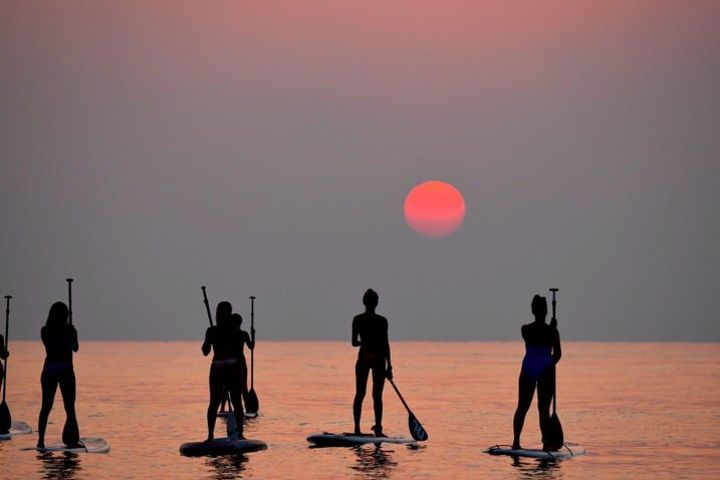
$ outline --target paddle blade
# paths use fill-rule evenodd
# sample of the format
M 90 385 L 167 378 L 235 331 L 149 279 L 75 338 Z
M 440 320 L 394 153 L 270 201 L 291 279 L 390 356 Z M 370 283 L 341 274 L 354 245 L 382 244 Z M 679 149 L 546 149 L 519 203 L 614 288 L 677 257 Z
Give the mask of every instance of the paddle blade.
M 257 413 L 259 410 L 259 401 L 256 393 L 254 389 L 251 389 L 247 394 L 245 398 L 245 406 L 246 412 L 251 413 Z
M 10 411 L 8 406 L 6 402 L 2 401 L 0 404 L 0 433 L 7 433 L 10 429 L 12 424 Z
M 79 430 L 77 422 L 75 418 L 71 419 L 67 419 L 64 426 L 62 434 L 62 441 L 65 445 L 69 446 L 73 446 L 78 444 L 79 440 Z
M 410 433 L 413 439 L 417 441 L 426 441 L 428 438 L 428 434 L 415 416 L 411 412 L 409 415 L 408 424 Z
M 554 412 L 548 421 L 546 429 L 543 436 L 543 444 L 545 449 L 554 450 L 561 448 L 564 443 L 564 436 L 561 424 L 559 418 Z

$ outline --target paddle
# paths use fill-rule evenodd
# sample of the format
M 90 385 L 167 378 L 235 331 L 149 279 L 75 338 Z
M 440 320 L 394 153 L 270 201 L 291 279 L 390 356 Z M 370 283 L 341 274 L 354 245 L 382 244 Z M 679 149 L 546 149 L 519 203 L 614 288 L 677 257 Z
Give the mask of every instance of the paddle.
M 409 414 L 408 423 L 409 428 L 412 438 L 418 441 L 424 441 L 428 439 L 428 434 L 410 409 L 408 405 L 397 387 L 392 379 L 388 379 Z
M 553 411 L 547 425 L 546 432 L 544 432 L 543 440 L 544 448 L 548 446 L 554 449 L 562 447 L 564 443 L 564 436 L 560 420 L 556 411 L 556 388 L 557 378 L 555 378 L 553 394 Z M 559 290 L 556 288 L 551 288 L 552 296 L 552 319 L 550 324 L 553 328 L 557 328 L 556 309 L 556 294 Z
M 206 292 L 206 286 L 201 286 L 202 291 L 203 293 L 204 303 L 208 317 L 209 323 L 211 327 L 213 326 L 213 322 L 208 299 Z
M 67 418 L 62 433 L 62 441 L 65 445 L 72 446 L 79 444 L 79 428 L 77 423 L 77 419 L 74 417 L 72 418 Z M 68 320 L 70 325 L 72 325 L 72 286 L 73 278 L 67 278 L 66 281 L 68 285 Z
M 258 397 L 254 389 L 254 345 L 250 352 L 251 356 L 251 387 L 246 397 L 245 402 L 246 411 L 250 413 L 254 413 L 258 412 L 259 408 L 259 402 Z M 254 329 L 254 306 L 255 296 L 250 296 L 251 304 L 251 333 Z
M 3 392 L 2 397 L 2 401 L 0 404 L 0 433 L 6 433 L 10 430 L 12 423 L 10 411 L 6 401 L 7 365 L 7 356 L 4 360 L 4 375 L 2 383 Z M 6 318 L 5 341 L 4 348 L 6 352 L 8 347 L 9 323 L 9 307 L 11 296 L 6 294 Z

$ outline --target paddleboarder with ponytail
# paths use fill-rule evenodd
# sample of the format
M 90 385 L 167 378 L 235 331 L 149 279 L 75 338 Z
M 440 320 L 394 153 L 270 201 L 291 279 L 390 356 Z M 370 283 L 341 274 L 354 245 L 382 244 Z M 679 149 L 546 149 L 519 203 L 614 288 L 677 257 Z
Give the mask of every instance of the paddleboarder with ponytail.
M 214 440 L 214 430 L 218 409 L 226 392 L 229 392 L 232 405 L 235 411 L 235 419 L 238 438 L 243 439 L 243 413 L 242 399 L 243 389 L 241 380 L 243 376 L 243 367 L 246 375 L 247 368 L 244 362 L 244 356 L 241 360 L 243 344 L 247 333 L 240 331 L 233 322 L 231 304 L 225 300 L 217 304 L 216 313 L 216 325 L 212 325 L 207 329 L 202 349 L 203 355 L 208 356 L 212 348 L 213 357 L 209 375 L 210 400 L 207 412 L 208 442 Z
M 77 332 L 74 326 L 68 322 L 69 314 L 68 306 L 62 302 L 56 302 L 51 307 L 47 318 L 46 325 L 41 328 L 41 337 L 46 353 L 46 357 L 41 375 L 42 403 L 38 421 L 38 437 L 37 448 L 44 448 L 45 432 L 49 415 L 53 405 L 56 392 L 59 385 L 66 414 L 66 425 L 73 425 L 72 440 L 64 441 L 70 448 L 79 442 L 75 409 L 76 387 L 76 380 L 73 365 L 73 353 L 78 351 L 79 347 Z
M 388 322 L 386 318 L 375 313 L 379 300 L 378 294 L 373 289 L 368 289 L 363 296 L 363 303 L 365 307 L 365 312 L 354 317 L 352 324 L 352 345 L 359 348 L 358 358 L 355 366 L 356 386 L 356 392 L 353 404 L 354 424 L 354 434 L 361 435 L 360 423 L 362 410 L 362 403 L 366 393 L 368 376 L 371 370 L 373 381 L 372 395 L 374 404 L 375 422 L 373 429 L 376 437 L 384 437 L 382 426 L 383 407 L 382 398 L 385 379 L 393 379 L 388 332 Z
M 513 422 L 514 438 L 512 448 L 516 450 L 520 449 L 520 438 L 526 414 L 531 404 L 536 387 L 538 392 L 538 407 L 541 430 L 543 434 L 543 450 L 556 450 L 563 446 L 560 439 L 560 445 L 554 445 L 557 435 L 552 434 L 553 428 L 550 417 L 550 406 L 555 390 L 555 365 L 560 361 L 561 355 L 560 337 L 556 327 L 557 323 L 554 314 L 550 326 L 545 322 L 548 312 L 547 299 L 536 294 L 531 301 L 531 310 L 535 320 L 531 323 L 522 326 L 521 330 L 525 345 L 526 351 L 518 381 L 518 402 Z
M 5 347 L 5 341 L 4 337 L 1 333 L 0 336 L 0 360 L 4 360 L 8 358 L 9 356 L 9 352 Z M 2 362 L 0 362 L 0 383 L 1 385 L 4 378 L 4 370 Z
M 237 354 L 239 361 L 240 379 L 243 396 L 246 399 L 248 392 L 247 383 L 248 375 L 248 371 L 247 364 L 244 353 L 244 348 L 246 344 L 249 350 L 253 350 L 255 345 L 255 331 L 253 327 L 249 333 L 241 329 L 243 318 L 239 313 L 233 313 L 231 317 L 233 326 L 240 332 L 241 340 Z

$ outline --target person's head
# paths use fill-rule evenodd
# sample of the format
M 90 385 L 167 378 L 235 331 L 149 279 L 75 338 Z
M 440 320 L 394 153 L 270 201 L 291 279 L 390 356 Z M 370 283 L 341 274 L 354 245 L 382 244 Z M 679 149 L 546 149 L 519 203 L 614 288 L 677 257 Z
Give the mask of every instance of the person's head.
M 547 315 L 547 310 L 548 310 L 546 298 L 539 295 L 535 295 L 532 300 L 531 305 L 531 310 L 534 317 L 544 320 Z
M 222 301 L 217 304 L 216 310 L 216 322 L 218 326 L 228 326 L 231 320 L 232 310 L 232 305 L 226 301 Z
M 373 310 L 377 307 L 379 300 L 378 294 L 372 289 L 367 289 L 363 296 L 363 305 L 368 309 Z
M 232 323 L 234 327 L 239 329 L 241 327 L 243 319 L 241 315 L 237 313 L 233 313 L 231 317 Z
M 52 329 L 58 329 L 62 327 L 67 324 L 69 311 L 67 306 L 62 302 L 55 302 L 50 308 L 46 322 L 46 326 Z

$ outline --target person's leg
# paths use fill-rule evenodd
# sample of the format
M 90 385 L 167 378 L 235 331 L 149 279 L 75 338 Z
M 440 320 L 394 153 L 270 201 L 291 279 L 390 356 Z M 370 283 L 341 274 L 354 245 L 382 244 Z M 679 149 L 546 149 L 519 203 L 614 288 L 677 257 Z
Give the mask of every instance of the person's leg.
M 246 364 L 241 363 L 240 367 L 241 371 L 240 376 L 240 384 L 243 398 L 247 407 L 247 396 L 249 392 L 247 380 L 248 376 L 248 369 Z
M 369 367 L 365 364 L 359 358 L 355 365 L 356 387 L 356 392 L 353 404 L 354 428 L 354 432 L 357 434 L 361 433 L 360 423 L 362 410 L 362 403 L 366 393 L 366 389 L 369 372 Z
M 66 427 L 63 432 L 63 442 L 70 446 L 79 443 L 79 432 L 77 422 L 75 409 L 76 389 L 76 379 L 73 368 L 71 366 L 60 374 L 59 382 L 60 390 L 66 415 Z
M 237 381 L 228 387 L 230 394 L 230 398 L 234 411 L 236 430 L 238 438 L 242 439 L 244 438 L 243 434 L 244 412 L 242 400 L 243 390 L 240 381 Z
M 550 407 L 554 390 L 555 382 L 554 372 L 550 371 L 542 375 L 538 381 L 537 389 L 538 391 L 538 399 L 537 403 L 540 427 L 543 439 L 545 439 L 550 416 Z
M 218 409 L 222 400 L 223 392 L 222 384 L 218 375 L 217 368 L 211 366 L 209 377 L 210 400 L 207 412 L 207 420 L 208 434 L 207 441 L 213 440 L 214 436 L 214 431 Z
M 52 408 L 58 383 L 57 379 L 55 376 L 43 371 L 41 377 L 42 401 L 38 421 L 38 439 L 37 446 L 43 448 L 44 444 L 45 433 L 49 414 Z
M 372 369 L 373 387 L 372 392 L 375 417 L 375 424 L 374 431 L 377 436 L 384 436 L 382 428 L 383 404 L 383 400 L 382 398 L 386 375 L 386 371 L 384 363 L 375 365 Z
M 518 380 L 518 402 L 513 421 L 513 431 L 514 435 L 513 444 L 513 448 L 520 448 L 520 437 L 523 427 L 526 414 L 531 404 L 535 388 L 535 380 L 527 377 L 521 374 Z

